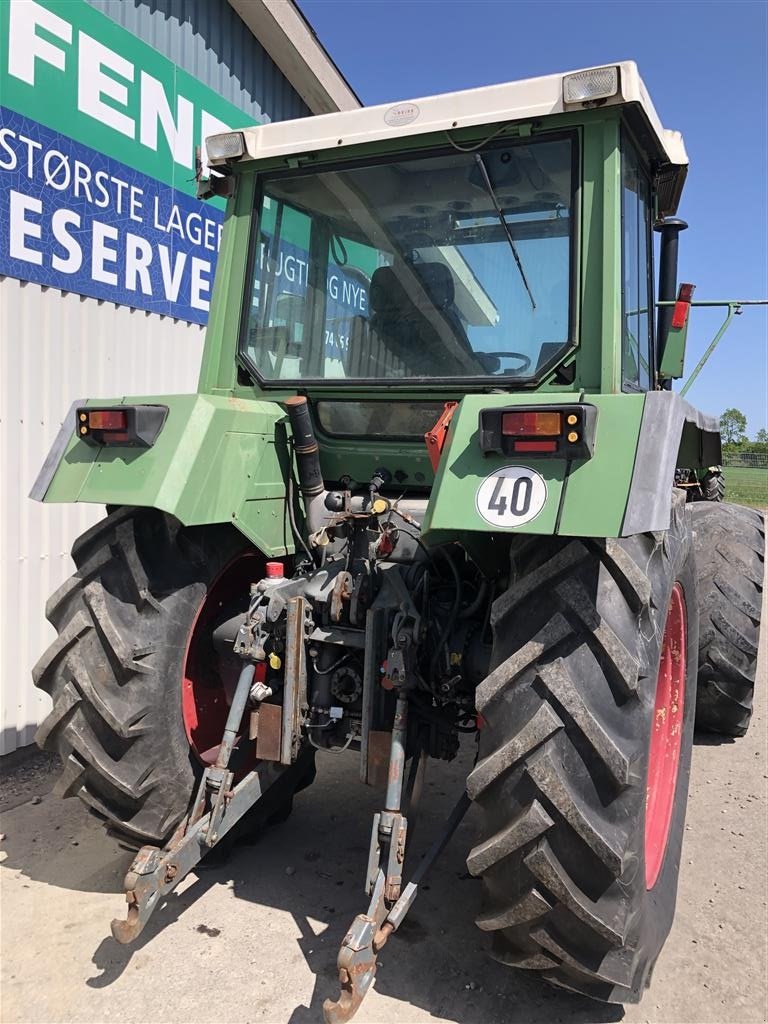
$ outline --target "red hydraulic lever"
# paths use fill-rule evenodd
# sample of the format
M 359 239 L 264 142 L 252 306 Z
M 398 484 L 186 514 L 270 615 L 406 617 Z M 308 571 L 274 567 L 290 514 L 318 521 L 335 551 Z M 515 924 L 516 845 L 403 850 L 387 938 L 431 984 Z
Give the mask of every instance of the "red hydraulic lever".
M 425 441 L 433 471 L 436 472 L 445 442 L 451 420 L 457 408 L 459 403 L 455 401 L 449 401 L 445 403 L 443 411 L 435 424 L 425 435 Z

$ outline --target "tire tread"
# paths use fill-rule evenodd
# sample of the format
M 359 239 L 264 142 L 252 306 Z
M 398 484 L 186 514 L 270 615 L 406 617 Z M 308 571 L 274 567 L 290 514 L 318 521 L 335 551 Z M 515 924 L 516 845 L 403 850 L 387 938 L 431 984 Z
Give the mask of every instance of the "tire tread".
M 727 503 L 697 502 L 688 506 L 694 532 L 700 616 L 696 726 L 700 730 L 736 737 L 745 735 L 751 719 L 759 642 L 765 551 L 765 527 L 762 515 L 758 511 Z
M 644 817 L 646 733 L 655 687 L 661 632 L 675 571 L 686 571 L 692 588 L 691 539 L 683 494 L 675 497 L 669 532 L 606 540 L 542 542 L 526 576 L 526 547 L 512 551 L 513 581 L 493 605 L 494 649 L 491 672 L 477 689 L 477 706 L 483 717 L 479 759 L 468 779 L 468 792 L 484 812 L 481 839 L 468 856 L 468 869 L 484 881 L 484 902 L 477 926 L 493 935 L 493 956 L 504 963 L 542 972 L 542 976 L 566 988 L 609 1001 L 637 1002 L 659 949 L 645 950 L 640 939 L 639 905 L 647 896 L 636 849 Z M 660 929 L 670 928 L 671 910 Z

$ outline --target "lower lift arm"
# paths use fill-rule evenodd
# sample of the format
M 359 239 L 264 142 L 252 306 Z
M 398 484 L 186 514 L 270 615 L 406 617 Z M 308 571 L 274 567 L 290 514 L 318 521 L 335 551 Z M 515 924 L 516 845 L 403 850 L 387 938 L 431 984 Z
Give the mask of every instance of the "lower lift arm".
M 420 862 L 410 882 L 402 890 L 402 878 L 408 827 L 408 821 L 402 811 L 408 707 L 407 695 L 402 689 L 398 695 L 391 746 L 385 809 L 374 816 L 368 863 L 366 891 L 371 898 L 367 911 L 355 918 L 343 941 L 337 961 L 341 991 L 337 1001 L 326 1000 L 323 1007 L 326 1024 L 344 1024 L 353 1017 L 372 984 L 376 973 L 377 955 L 390 936 L 399 926 L 416 898 L 419 885 L 450 839 L 467 811 L 470 802 L 466 793 L 462 794 L 442 830 Z M 424 759 L 419 758 L 420 765 L 423 769 Z
M 390 671 L 399 678 L 388 769 L 384 810 L 374 816 L 365 887 L 370 900 L 366 913 L 357 915 L 344 940 L 338 956 L 340 997 L 323 1005 L 326 1024 L 342 1024 L 355 1015 L 376 974 L 376 956 L 413 904 L 423 878 L 443 850 L 469 807 L 469 799 L 464 793 L 414 873 L 410 882 L 402 888 L 409 820 L 404 812 L 404 803 L 410 815 L 423 780 L 426 752 L 414 753 L 408 785 L 404 787 L 410 674 L 407 669 L 412 638 L 407 629 L 397 629 L 396 647 L 390 652 Z M 234 776 L 228 766 L 254 677 L 253 662 L 246 662 L 241 671 L 215 764 L 204 771 L 189 813 L 165 848 L 142 847 L 124 879 L 128 909 L 126 919 L 112 921 L 112 933 L 116 940 L 127 945 L 139 936 L 161 899 L 170 893 L 199 862 L 247 813 L 260 807 L 266 816 L 278 808 L 280 801 L 295 790 L 297 780 L 306 773 L 309 750 L 300 751 L 294 763 L 262 760 L 234 787 Z M 289 604 L 286 651 L 303 649 L 304 632 L 303 598 L 295 598 Z M 286 658 L 298 670 L 286 673 L 283 719 L 297 701 L 297 695 L 304 685 L 300 668 L 304 661 L 300 658 Z M 392 672 L 398 653 L 403 672 Z

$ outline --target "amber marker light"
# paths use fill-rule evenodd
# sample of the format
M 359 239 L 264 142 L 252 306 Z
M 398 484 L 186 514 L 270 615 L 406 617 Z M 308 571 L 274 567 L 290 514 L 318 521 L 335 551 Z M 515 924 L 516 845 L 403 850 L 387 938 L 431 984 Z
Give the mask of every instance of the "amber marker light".
M 538 437 L 558 437 L 562 431 L 562 414 L 558 411 L 517 411 L 502 413 L 502 434 L 508 436 L 523 437 L 527 436 Z

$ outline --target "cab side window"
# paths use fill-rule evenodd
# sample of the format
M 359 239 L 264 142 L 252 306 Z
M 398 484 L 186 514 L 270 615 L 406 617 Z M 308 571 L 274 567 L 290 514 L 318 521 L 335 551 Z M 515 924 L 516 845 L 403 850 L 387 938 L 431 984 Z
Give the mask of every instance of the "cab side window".
M 622 199 L 623 321 L 622 360 L 624 389 L 646 391 L 654 386 L 652 353 L 653 343 L 652 251 L 651 234 L 651 191 L 649 179 L 630 138 L 622 132 Z

